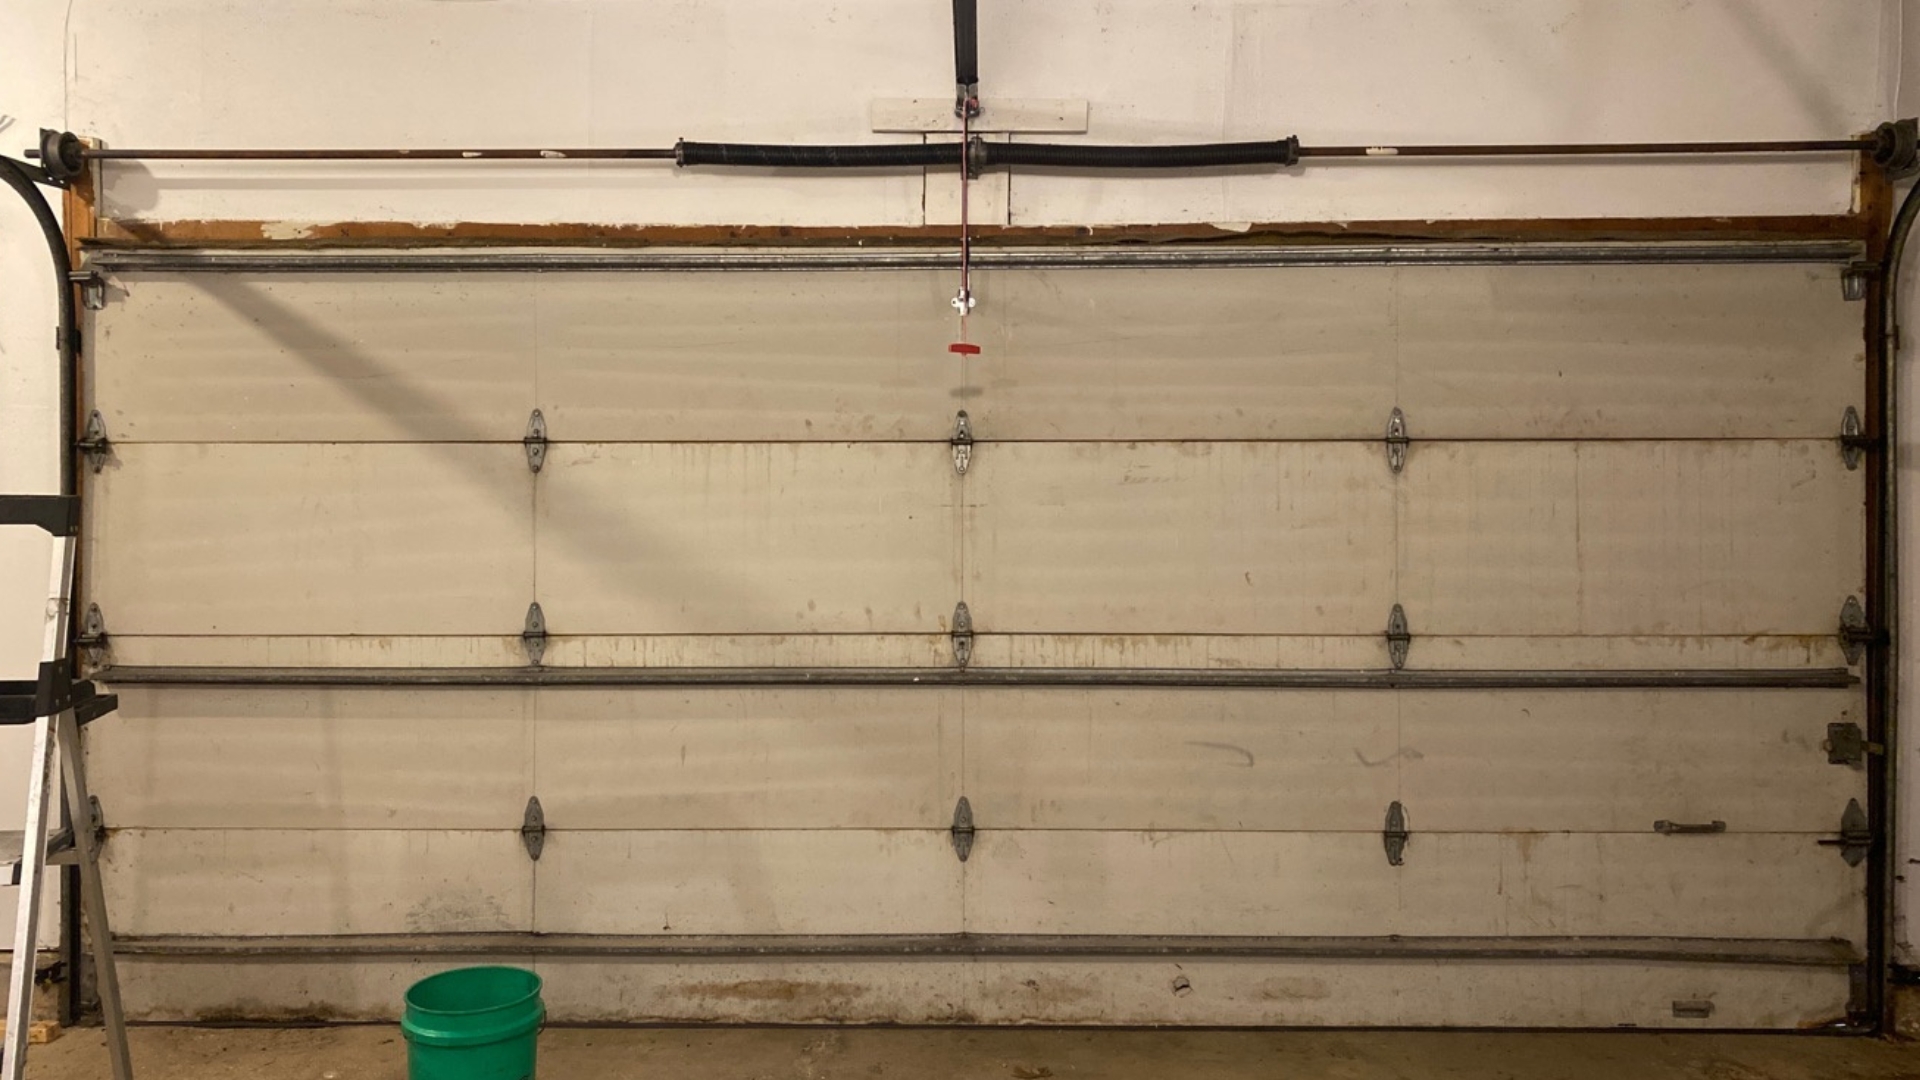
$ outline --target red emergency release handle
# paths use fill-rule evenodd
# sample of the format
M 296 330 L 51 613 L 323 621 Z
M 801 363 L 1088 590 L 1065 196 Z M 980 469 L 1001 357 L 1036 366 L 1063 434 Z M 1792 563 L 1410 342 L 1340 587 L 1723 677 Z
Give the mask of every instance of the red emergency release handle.
M 975 343 L 957 342 L 949 345 L 949 351 L 956 354 L 971 355 L 977 355 L 981 353 L 981 347 Z

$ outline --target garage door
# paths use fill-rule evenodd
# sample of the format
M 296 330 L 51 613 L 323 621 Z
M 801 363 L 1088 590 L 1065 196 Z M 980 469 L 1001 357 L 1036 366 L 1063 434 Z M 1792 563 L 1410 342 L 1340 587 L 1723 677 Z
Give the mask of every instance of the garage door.
M 106 637 L 94 650 L 124 707 L 89 733 L 132 1010 L 139 1016 L 391 1016 L 408 978 L 480 955 L 538 965 L 559 1019 L 646 1020 L 1803 1027 L 1845 1017 L 1865 943 L 1864 772 L 1846 750 L 1865 698 L 1836 627 L 1865 586 L 1865 481 L 1836 438 L 1863 402 L 1862 306 L 1843 299 L 1838 266 L 1819 262 L 1161 268 L 1009 266 L 982 275 L 976 359 L 949 356 L 951 274 L 930 269 L 528 272 L 507 256 L 484 273 L 450 272 L 431 255 L 247 274 L 114 261 L 86 381 L 108 445 L 92 482 L 84 577 Z

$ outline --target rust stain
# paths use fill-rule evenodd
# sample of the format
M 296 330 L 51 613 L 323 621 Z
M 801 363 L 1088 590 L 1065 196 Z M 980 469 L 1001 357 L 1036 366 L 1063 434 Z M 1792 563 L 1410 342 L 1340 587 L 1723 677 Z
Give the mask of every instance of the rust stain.
M 840 1000 L 865 995 L 868 988 L 858 984 L 846 982 L 813 982 L 778 979 L 760 979 L 732 982 L 711 982 L 690 984 L 685 990 L 691 996 L 734 1001 L 775 1002 L 797 1002 L 827 998 Z
M 358 221 L 311 223 L 248 219 L 192 219 L 178 220 L 102 219 L 89 246 L 241 246 L 298 249 L 359 246 L 376 247 L 562 243 L 609 247 L 766 245 L 806 247 L 884 243 L 903 246 L 948 246 L 958 237 L 957 226 L 620 225 L 587 223 L 438 223 Z M 979 246 L 1010 245 L 1034 246 L 1195 241 L 1238 246 L 1332 244 L 1359 241 L 1502 241 L 1874 239 L 1868 213 L 1829 215 L 1619 219 L 1615 218 L 1420 220 L 1257 223 L 1244 230 L 1200 223 L 1093 226 L 988 226 L 975 228 L 973 242 Z

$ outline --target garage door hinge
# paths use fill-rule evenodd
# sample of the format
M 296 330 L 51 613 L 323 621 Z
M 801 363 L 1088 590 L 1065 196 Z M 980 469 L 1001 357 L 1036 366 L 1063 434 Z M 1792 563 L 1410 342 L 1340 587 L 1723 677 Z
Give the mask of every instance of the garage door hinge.
M 1880 447 L 1880 440 L 1866 435 L 1860 415 L 1854 407 L 1848 406 L 1843 413 L 1842 430 L 1839 439 L 1844 465 L 1850 472 L 1858 469 L 1867 451 Z
M 83 307 L 87 310 L 96 311 L 104 309 L 106 296 L 105 278 L 99 271 L 90 269 L 81 269 L 68 272 L 68 281 L 79 288 Z
M 956 604 L 952 620 L 952 627 L 950 635 L 955 665 L 965 669 L 971 661 L 974 642 L 974 630 L 969 609 L 963 600 Z
M 542 412 L 536 408 L 532 412 L 522 441 L 530 471 L 538 474 L 543 467 L 548 446 L 547 429 Z
M 530 604 L 526 614 L 521 639 L 531 666 L 539 666 L 543 660 L 548 637 L 544 616 L 540 605 L 537 601 Z
M 956 804 L 950 829 L 950 840 L 960 862 L 966 862 L 970 855 L 976 832 L 969 800 L 963 795 Z
M 957 413 L 954 433 L 950 440 L 954 470 L 957 475 L 965 475 L 969 467 L 974 441 L 968 413 L 962 410 Z
M 1885 754 L 1884 744 L 1868 742 L 1860 725 L 1852 722 L 1835 722 L 1827 724 L 1827 736 L 1821 747 L 1826 750 L 1829 764 L 1862 767 L 1868 754 L 1877 755 Z
M 89 415 L 81 437 L 74 445 L 85 458 L 92 472 L 96 474 L 101 472 L 111 457 L 111 445 L 106 433 L 104 419 L 99 410 L 92 410 Z
M 1848 264 L 1842 271 L 1841 276 L 1842 297 L 1847 301 L 1861 301 L 1865 299 L 1869 282 L 1880 274 L 1877 264 L 1865 261 L 1856 261 Z
M 1408 621 L 1402 605 L 1395 603 L 1391 609 L 1387 628 L 1385 635 L 1391 667 L 1395 670 L 1403 669 L 1408 659 L 1411 638 Z
M 1403 472 L 1407 457 L 1410 440 L 1404 413 L 1397 405 L 1391 412 L 1387 423 L 1385 440 L 1387 459 L 1391 471 L 1396 474 Z
M 1860 663 L 1867 648 L 1886 644 L 1887 636 L 1884 632 L 1876 630 L 1869 625 L 1863 606 L 1857 597 L 1849 595 L 1845 600 L 1840 613 L 1838 635 L 1847 663 L 1851 665 Z
M 524 813 L 520 834 L 524 847 L 533 861 L 538 861 L 543 851 L 546 828 L 543 811 L 537 796 L 529 797 Z
M 1842 815 L 1839 832 L 1836 838 L 1818 840 L 1819 845 L 1837 847 L 1848 866 L 1857 867 L 1867 858 L 1873 838 L 1867 815 L 1857 799 L 1850 799 Z
M 1383 841 L 1387 860 L 1390 866 L 1402 866 L 1406 846 L 1410 838 L 1405 811 L 1402 803 L 1397 800 L 1390 803 L 1387 810 L 1383 835 Z
M 74 643 L 81 652 L 83 663 L 92 670 L 105 666 L 109 659 L 110 641 L 101 610 L 97 603 L 91 603 L 88 607 L 82 619 L 78 634 L 74 637 Z

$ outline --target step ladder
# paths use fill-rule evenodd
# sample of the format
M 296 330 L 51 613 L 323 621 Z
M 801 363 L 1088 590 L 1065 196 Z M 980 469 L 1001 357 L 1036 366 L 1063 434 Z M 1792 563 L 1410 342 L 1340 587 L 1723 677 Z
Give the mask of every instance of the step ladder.
M 73 681 L 67 648 L 76 544 L 80 521 L 78 496 L 0 496 L 0 525 L 38 526 L 54 537 L 41 662 L 34 680 L 0 681 L 0 725 L 32 725 L 34 732 L 24 827 L 17 856 L 11 863 L 10 882 L 18 887 L 13 959 L 9 982 L 4 1045 L 0 1047 L 0 1078 L 18 1080 L 23 1077 L 32 1007 L 42 885 L 48 865 L 70 864 L 79 867 L 81 908 L 95 966 L 95 976 L 114 1080 L 133 1080 L 104 892 L 98 867 L 99 817 L 87 784 L 79 728 L 117 708 L 116 696 L 98 693 L 91 681 Z M 65 801 L 72 827 L 52 834 L 49 818 L 49 792 L 56 749 L 64 777 Z

